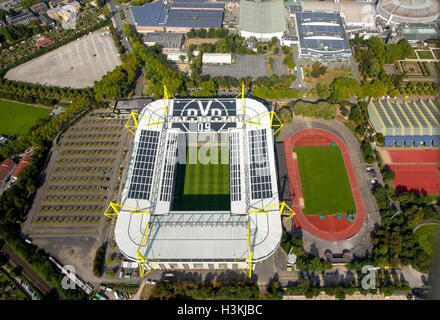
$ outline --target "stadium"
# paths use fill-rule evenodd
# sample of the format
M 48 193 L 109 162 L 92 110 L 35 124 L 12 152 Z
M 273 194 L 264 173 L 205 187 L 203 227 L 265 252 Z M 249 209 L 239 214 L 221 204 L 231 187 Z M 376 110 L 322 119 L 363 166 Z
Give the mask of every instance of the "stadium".
M 377 13 L 385 20 L 396 23 L 430 23 L 435 21 L 439 15 L 440 11 L 440 3 L 436 0 L 380 0 L 377 5 Z
M 115 238 L 120 250 L 128 259 L 139 262 L 141 276 L 152 269 L 248 269 L 250 273 L 254 264 L 271 256 L 278 247 L 281 237 L 281 213 L 283 206 L 279 204 L 272 129 L 274 116 L 265 105 L 255 100 L 243 97 L 239 99 L 228 98 L 216 99 L 163 99 L 152 102 L 145 106 L 139 114 L 133 114 L 126 127 L 135 134 L 133 147 L 127 170 L 120 204 L 110 204 L 117 219 L 115 230 Z

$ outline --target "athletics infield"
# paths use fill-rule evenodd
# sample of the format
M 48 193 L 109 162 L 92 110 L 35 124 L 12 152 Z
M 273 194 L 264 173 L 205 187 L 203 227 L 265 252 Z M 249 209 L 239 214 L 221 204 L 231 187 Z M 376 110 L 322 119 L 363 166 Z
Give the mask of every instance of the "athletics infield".
M 300 130 L 288 138 L 284 138 L 284 146 L 292 203 L 292 208 L 296 213 L 294 220 L 295 226 L 309 232 L 313 235 L 319 238 L 330 241 L 336 241 L 345 240 L 357 234 L 363 225 L 365 217 L 365 209 L 363 201 L 358 185 L 347 146 L 339 137 L 326 130 L 314 128 Z M 354 201 L 356 212 L 353 214 L 348 214 L 344 212 L 332 214 L 325 214 L 305 215 L 303 211 L 305 200 L 303 196 L 302 183 L 300 176 L 300 171 L 298 163 L 298 159 L 292 149 L 300 146 L 336 146 L 340 148 L 348 179 Z M 321 159 L 324 164 L 326 159 Z

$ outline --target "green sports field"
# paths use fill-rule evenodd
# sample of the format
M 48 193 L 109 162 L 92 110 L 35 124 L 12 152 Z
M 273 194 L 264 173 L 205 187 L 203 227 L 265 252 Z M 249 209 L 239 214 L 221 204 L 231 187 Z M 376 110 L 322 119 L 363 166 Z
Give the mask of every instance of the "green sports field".
M 4 100 L 0 100 L 0 134 L 13 135 L 25 135 L 30 128 L 35 125 L 37 120 L 46 116 L 50 111 L 49 109 L 38 107 L 31 106 L 19 103 L 12 102 Z
M 187 152 L 187 164 L 178 164 L 177 171 L 175 194 L 173 209 L 186 211 L 191 210 L 199 211 L 204 210 L 230 210 L 229 171 L 229 164 L 224 164 L 220 163 L 220 157 L 221 151 L 219 147 L 218 152 L 218 164 L 209 163 L 204 165 L 198 161 L 194 164 L 189 163 L 189 152 Z
M 297 155 L 302 193 L 304 198 L 304 206 L 303 213 L 307 215 L 346 213 L 356 213 L 355 205 L 344 162 L 340 148 L 336 146 L 299 146 L 292 149 Z

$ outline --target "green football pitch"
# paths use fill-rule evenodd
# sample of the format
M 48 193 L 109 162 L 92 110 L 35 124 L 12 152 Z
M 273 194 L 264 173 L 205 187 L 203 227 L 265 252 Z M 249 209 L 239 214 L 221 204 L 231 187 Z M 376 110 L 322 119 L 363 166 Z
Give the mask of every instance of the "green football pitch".
M 209 210 L 213 211 L 220 210 L 230 210 L 229 181 L 229 163 L 225 163 L 221 163 L 221 153 L 226 154 L 229 162 L 229 147 L 218 148 L 218 163 L 201 164 L 197 159 L 195 163 L 191 163 L 189 157 L 189 152 L 187 152 L 187 160 L 186 164 L 178 164 L 174 202 L 174 210 L 181 210 L 185 211 L 192 210 L 198 211 L 205 210 Z M 200 147 L 195 150 L 199 151 Z
M 30 128 L 35 125 L 37 120 L 46 116 L 51 110 L 44 108 L 40 107 L 36 107 L 4 100 L 0 100 L 0 134 L 13 135 L 25 135 Z
M 344 162 L 340 148 L 336 146 L 299 146 L 292 149 L 297 156 L 301 187 L 304 200 L 304 206 L 303 213 L 307 215 L 346 213 L 356 213 L 355 205 Z

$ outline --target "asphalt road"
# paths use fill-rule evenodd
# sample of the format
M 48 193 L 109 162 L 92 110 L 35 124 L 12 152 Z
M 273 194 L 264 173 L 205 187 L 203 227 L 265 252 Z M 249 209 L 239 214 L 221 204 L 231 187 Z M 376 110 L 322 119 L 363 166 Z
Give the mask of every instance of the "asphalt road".
M 120 39 L 122 44 L 126 50 L 126 51 L 131 52 L 132 47 L 129 41 L 127 41 L 123 33 L 123 23 L 120 17 L 118 8 L 116 6 L 113 0 L 108 0 L 107 3 L 109 7 L 112 21 L 114 26 L 118 31 Z

